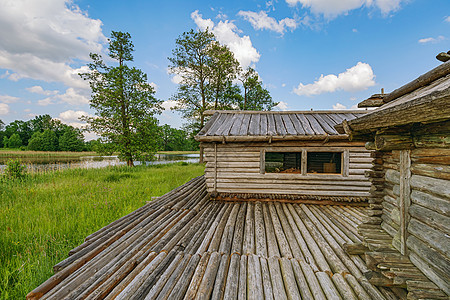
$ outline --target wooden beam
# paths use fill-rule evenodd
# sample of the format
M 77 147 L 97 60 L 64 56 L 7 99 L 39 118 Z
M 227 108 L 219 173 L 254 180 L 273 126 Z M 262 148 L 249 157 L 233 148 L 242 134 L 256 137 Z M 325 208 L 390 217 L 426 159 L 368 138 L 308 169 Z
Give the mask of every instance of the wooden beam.
M 206 142 L 224 142 L 222 141 L 231 142 L 264 142 L 287 141 L 319 141 L 330 140 L 334 141 L 337 140 L 341 141 L 349 139 L 347 135 L 333 135 L 321 134 L 319 135 L 293 135 L 271 136 L 198 136 L 200 135 L 195 136 L 195 141 Z
M 424 96 L 420 96 L 415 99 L 387 108 L 373 111 L 354 120 L 350 120 L 348 123 L 353 132 L 366 133 L 376 130 L 376 129 L 422 122 L 422 123 L 426 123 L 442 121 L 450 119 L 450 91 L 450 87 L 441 91 L 436 91 Z
M 410 150 L 400 150 L 400 195 L 399 199 L 400 221 L 400 228 L 399 232 L 400 240 L 400 248 L 399 250 L 401 254 L 406 255 L 407 253 L 407 247 L 406 243 L 407 237 L 407 230 L 410 218 L 409 213 L 409 208 L 411 204 L 410 194 L 411 192 L 410 182 L 411 176 L 411 167 Z
M 405 85 L 397 89 L 385 96 L 383 100 L 386 103 L 398 98 L 404 95 L 420 88 L 424 86 L 429 84 L 434 81 L 449 74 L 450 74 L 450 62 L 442 64 L 412 81 Z

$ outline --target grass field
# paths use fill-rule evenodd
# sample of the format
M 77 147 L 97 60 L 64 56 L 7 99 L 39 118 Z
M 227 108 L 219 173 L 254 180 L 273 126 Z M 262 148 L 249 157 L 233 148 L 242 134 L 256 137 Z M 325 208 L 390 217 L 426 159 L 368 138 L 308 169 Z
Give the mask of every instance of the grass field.
M 74 169 L 31 176 L 23 182 L 0 182 L 0 299 L 23 299 L 25 295 L 52 275 L 52 266 L 67 257 L 68 251 L 83 242 L 86 236 L 124 215 L 128 214 L 143 205 L 154 196 L 160 196 L 204 172 L 204 166 L 197 164 L 174 164 L 143 167 L 137 167 L 130 169 L 126 167 L 114 167 L 99 169 Z

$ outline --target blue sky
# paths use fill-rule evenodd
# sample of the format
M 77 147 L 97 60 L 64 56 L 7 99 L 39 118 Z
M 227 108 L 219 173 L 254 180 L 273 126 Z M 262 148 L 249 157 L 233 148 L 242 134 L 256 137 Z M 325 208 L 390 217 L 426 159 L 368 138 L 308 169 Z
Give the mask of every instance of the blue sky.
M 78 72 L 85 70 L 89 52 L 105 53 L 106 39 L 112 30 L 130 32 L 135 48 L 134 65 L 146 72 L 149 80 L 157 89 L 156 97 L 165 101 L 164 106 L 168 108 L 174 103 L 167 101 L 176 90 L 176 80 L 167 70 L 169 57 L 179 35 L 188 30 L 210 27 L 221 43 L 228 45 L 243 66 L 254 66 L 274 100 L 281 102 L 277 110 L 297 110 L 350 108 L 382 88 L 389 92 L 441 63 L 434 58 L 437 53 L 450 50 L 450 0 L 289 0 L 255 1 L 251 0 L 212 2 L 198 0 L 190 1 L 110 1 L 24 0 L 0 0 L 0 119 L 7 123 L 17 119 L 28 120 L 39 114 L 48 114 L 68 124 L 82 126 L 77 116 L 94 113 L 89 107 L 90 87 L 77 76 Z M 180 127 L 183 122 L 178 113 L 167 110 L 159 117 L 160 123 Z

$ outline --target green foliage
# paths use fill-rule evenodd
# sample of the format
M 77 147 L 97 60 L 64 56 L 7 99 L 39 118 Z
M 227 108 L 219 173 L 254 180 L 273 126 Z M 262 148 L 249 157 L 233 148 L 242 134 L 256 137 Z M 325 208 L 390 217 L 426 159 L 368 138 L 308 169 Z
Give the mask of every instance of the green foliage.
M 170 165 L 155 167 L 138 166 L 132 169 L 124 167 L 114 167 L 99 169 L 74 169 L 31 176 L 25 181 L 13 181 L 0 183 L 0 227 L 2 231 L 0 235 L 0 299 L 24 299 L 25 295 L 53 275 L 52 266 L 66 258 L 69 251 L 82 243 L 85 237 L 110 223 L 142 206 L 154 196 L 160 196 L 181 185 L 204 172 L 204 165 L 192 164 L 188 166 Z
M 238 101 L 240 110 L 271 110 L 275 106 L 279 104 L 273 101 L 268 90 L 264 89 L 258 75 L 255 70 L 249 67 L 242 75 L 241 79 L 244 91 L 244 96 Z
M 56 132 L 49 129 L 46 129 L 42 134 L 41 138 L 42 140 L 42 151 L 57 151 L 59 150 L 58 147 L 59 146 L 58 139 Z
M 37 151 L 42 151 L 42 133 L 40 132 L 34 132 L 28 143 L 28 150 Z
M 160 142 L 159 150 L 164 151 L 188 151 L 196 149 L 196 142 L 191 138 L 186 130 L 173 128 L 166 124 L 167 125 L 160 126 L 159 142 Z
M 202 128 L 205 123 L 204 111 L 211 109 L 225 110 L 230 109 L 253 110 L 270 110 L 278 104 L 273 101 L 268 90 L 263 88 L 255 70 L 249 68 L 243 72 L 241 67 L 228 47 L 218 43 L 214 34 L 207 30 L 201 31 L 191 30 L 182 34 L 176 41 L 176 45 L 172 52 L 172 57 L 168 58 L 170 62 L 169 67 L 171 73 L 178 75 L 181 79 L 177 91 L 171 99 L 177 102 L 175 109 L 180 111 L 183 117 L 198 128 Z M 243 94 L 242 96 L 240 86 L 233 83 L 237 78 L 242 82 Z
M 22 146 L 22 141 L 18 133 L 15 133 L 11 135 L 7 143 L 8 147 L 11 148 L 20 148 L 18 147 Z
M 177 108 L 185 118 L 199 120 L 202 127 L 204 124 L 204 117 L 203 112 L 211 107 L 212 100 L 211 95 L 211 90 L 209 86 L 209 81 L 212 71 L 210 67 L 212 62 L 210 50 L 210 46 L 215 40 L 214 34 L 207 30 L 197 32 L 191 29 L 189 32 L 184 32 L 176 41 L 176 46 L 172 53 L 172 57 L 168 58 L 170 62 L 169 68 L 171 73 L 179 75 L 181 78 L 177 93 L 171 98 L 178 102 Z
M 19 159 L 11 159 L 7 161 L 6 166 L 4 170 L 4 177 L 9 180 L 22 179 L 26 178 L 26 166 L 22 164 L 21 160 Z
M 9 148 L 9 140 L 7 136 L 3 136 L 2 143 L 4 148 Z
M 78 152 L 83 151 L 85 147 L 84 144 L 84 138 L 80 131 L 80 130 L 77 129 L 72 127 L 67 127 L 64 131 L 63 135 L 59 138 L 59 150 L 62 151 L 69 151 Z
M 157 140 L 154 136 L 158 133 L 157 121 L 153 116 L 161 111 L 160 102 L 154 96 L 154 90 L 147 80 L 147 75 L 139 69 L 127 66 L 125 62 L 133 60 L 132 52 L 134 48 L 130 34 L 112 31 L 111 38 L 109 42 L 109 56 L 118 62 L 118 66 L 109 66 L 104 63 L 100 55 L 91 53 L 92 62 L 88 65 L 91 71 L 79 75 L 89 82 L 92 92 L 92 97 L 90 105 L 96 112 L 96 117 L 85 117 L 81 118 L 89 123 L 88 130 L 94 132 L 102 137 L 102 141 L 113 147 L 115 151 L 119 152 L 119 157 L 126 160 L 128 166 L 132 166 L 135 159 L 141 160 L 152 156 L 157 149 Z

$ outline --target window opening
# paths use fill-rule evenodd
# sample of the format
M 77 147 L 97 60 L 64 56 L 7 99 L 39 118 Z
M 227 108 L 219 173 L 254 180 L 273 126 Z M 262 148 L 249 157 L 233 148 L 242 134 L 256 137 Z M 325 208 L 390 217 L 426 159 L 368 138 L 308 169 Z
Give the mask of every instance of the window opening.
M 342 152 L 307 152 L 307 173 L 320 173 L 337 174 L 341 174 Z
M 301 152 L 265 152 L 265 173 L 290 173 L 301 174 Z

